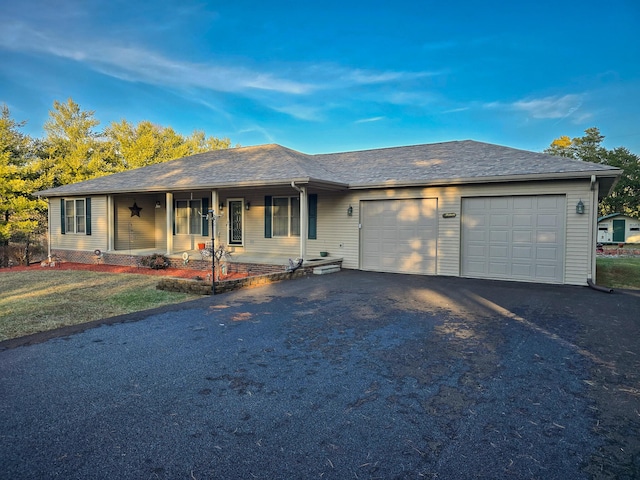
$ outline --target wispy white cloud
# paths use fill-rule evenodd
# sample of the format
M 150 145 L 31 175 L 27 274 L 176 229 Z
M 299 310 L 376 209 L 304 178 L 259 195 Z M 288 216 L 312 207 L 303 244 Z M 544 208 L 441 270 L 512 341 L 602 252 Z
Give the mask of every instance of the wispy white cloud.
M 584 95 L 574 94 L 568 94 L 560 96 L 550 96 L 538 98 L 529 98 L 516 101 L 511 103 L 493 102 L 484 104 L 484 108 L 495 109 L 500 109 L 524 112 L 530 117 L 536 119 L 564 119 L 570 117 L 579 122 L 588 119 L 591 115 L 586 112 L 582 112 L 578 113 L 584 102 Z
M 282 74 L 222 62 L 198 63 L 171 58 L 160 53 L 141 47 L 88 39 L 68 38 L 35 29 L 23 23 L 0 22 L 0 49 L 49 55 L 81 62 L 103 74 L 129 81 L 188 88 L 195 87 L 219 91 L 238 92 L 253 90 L 270 91 L 294 95 L 303 95 L 319 90 L 329 90 L 352 85 L 365 85 L 400 82 L 437 74 L 429 72 L 411 72 L 375 71 L 347 68 L 337 65 L 298 65 L 294 68 L 282 69 L 297 72 L 288 78 Z
M 324 118 L 321 109 L 313 106 L 294 104 L 290 104 L 286 105 L 272 106 L 270 108 L 275 111 L 280 112 L 301 120 L 310 121 L 319 121 Z
M 237 92 L 250 89 L 273 91 L 297 95 L 307 93 L 315 88 L 310 84 L 282 78 L 272 73 L 256 71 L 246 67 L 196 63 L 169 58 L 159 53 L 138 47 L 117 45 L 100 41 L 66 39 L 41 31 L 31 29 L 27 24 L 0 24 L 0 48 L 8 50 L 50 55 L 84 63 L 89 67 L 104 74 L 130 81 L 185 88 L 196 87 L 220 91 Z
M 354 123 L 356 124 L 369 123 L 381 121 L 385 119 L 387 117 L 382 116 L 379 116 L 375 117 L 367 118 L 356 120 Z
M 544 119 L 545 118 L 564 118 L 571 115 L 581 107 L 582 103 L 581 95 L 569 95 L 560 96 L 553 96 L 535 99 L 520 100 L 512 104 L 513 108 L 517 110 L 525 111 L 534 118 Z

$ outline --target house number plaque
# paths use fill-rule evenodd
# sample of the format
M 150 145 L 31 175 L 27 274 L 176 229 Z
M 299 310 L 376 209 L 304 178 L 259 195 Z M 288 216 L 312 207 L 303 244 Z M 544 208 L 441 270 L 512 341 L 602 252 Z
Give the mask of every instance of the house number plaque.
M 455 218 L 457 214 L 452 212 L 453 213 L 443 213 L 442 216 L 444 218 Z

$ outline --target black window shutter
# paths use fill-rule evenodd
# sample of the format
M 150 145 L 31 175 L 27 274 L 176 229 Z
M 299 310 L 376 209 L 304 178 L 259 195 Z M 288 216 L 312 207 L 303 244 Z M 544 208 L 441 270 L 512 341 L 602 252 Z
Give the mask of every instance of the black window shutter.
M 265 238 L 272 238 L 272 196 L 265 196 L 265 214 L 264 218 L 265 228 Z
M 170 207 L 168 203 L 167 204 L 167 209 L 172 207 L 172 232 L 175 237 L 176 233 L 176 203 L 175 199 Z
M 308 197 L 308 239 L 317 239 L 317 200 L 318 202 L 317 194 L 310 194 Z
M 85 200 L 86 217 L 85 218 L 86 226 L 85 224 L 86 235 L 90 235 L 92 234 L 91 229 L 91 198 L 88 196 Z
M 65 201 L 64 199 L 60 199 L 60 203 L 61 221 L 61 233 L 64 234 L 66 233 L 66 228 L 65 207 Z
M 208 237 L 209 233 L 209 228 L 208 215 L 207 217 L 209 206 L 209 199 L 205 197 L 206 198 L 202 198 L 202 236 Z

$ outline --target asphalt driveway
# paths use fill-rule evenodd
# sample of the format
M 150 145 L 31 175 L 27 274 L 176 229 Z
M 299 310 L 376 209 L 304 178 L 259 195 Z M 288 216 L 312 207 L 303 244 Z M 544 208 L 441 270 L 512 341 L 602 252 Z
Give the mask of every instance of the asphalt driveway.
M 0 478 L 13 479 L 393 479 L 538 478 L 543 479 L 640 478 L 640 292 L 617 292 L 612 295 L 581 288 L 345 271 L 202 299 L 174 307 L 113 319 L 98 327 L 21 346 L 17 342 L 0 344 Z

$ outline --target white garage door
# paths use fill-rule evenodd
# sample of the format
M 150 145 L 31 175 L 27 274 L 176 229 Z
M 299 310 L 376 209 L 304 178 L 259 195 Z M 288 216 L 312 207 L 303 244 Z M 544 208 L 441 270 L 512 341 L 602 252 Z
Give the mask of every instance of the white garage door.
M 437 199 L 404 199 L 402 200 L 386 200 L 362 201 L 360 205 L 361 217 L 361 268 L 365 270 L 400 273 L 425 274 L 436 274 L 437 219 Z
M 462 200 L 462 275 L 469 277 L 518 280 L 557 283 L 563 283 L 564 268 L 565 195 L 549 195 L 547 196 L 523 196 L 466 198 Z

